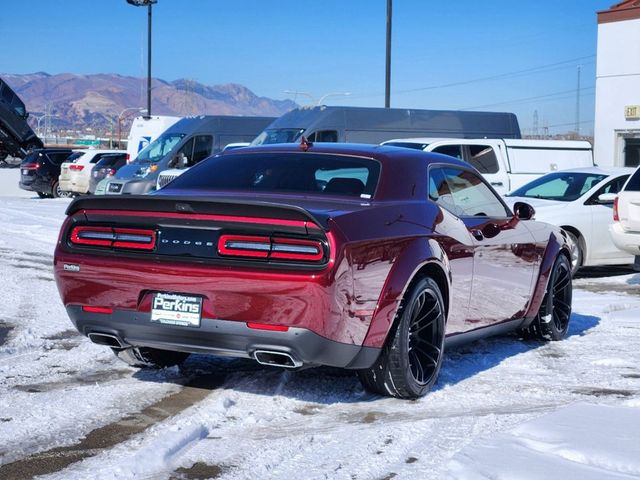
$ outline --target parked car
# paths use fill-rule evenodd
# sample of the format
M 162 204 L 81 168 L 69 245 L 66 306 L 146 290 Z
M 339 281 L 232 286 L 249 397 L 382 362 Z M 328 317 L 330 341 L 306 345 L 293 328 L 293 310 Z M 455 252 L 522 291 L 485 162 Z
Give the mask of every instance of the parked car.
M 431 110 L 423 110 L 392 108 L 374 108 L 333 106 L 298 107 L 277 118 L 259 135 L 253 140 L 252 145 L 298 142 L 303 134 L 308 141 L 317 142 L 352 142 L 377 144 L 393 138 L 422 136 L 455 138 L 522 138 L 516 115 L 511 113 L 493 112 Z
M 104 184 L 106 187 L 106 181 L 115 175 L 118 170 L 123 166 L 127 164 L 127 153 L 119 153 L 117 154 L 108 154 L 103 156 L 94 167 L 92 171 L 89 187 L 89 194 L 104 194 L 104 187 L 98 193 L 97 188 L 100 183 L 105 180 Z
M 59 177 L 60 190 L 76 194 L 84 194 L 89 193 L 91 176 L 94 166 L 105 156 L 111 154 L 122 154 L 126 157 L 126 152 L 122 150 L 92 149 L 74 152 L 61 166 L 61 173 Z
M 594 166 L 592 147 L 590 143 L 585 141 L 530 140 L 500 138 L 453 139 L 433 138 L 414 138 L 412 139 L 397 139 L 384 142 L 385 145 L 413 148 L 452 156 L 466 161 L 476 168 L 487 179 L 497 192 L 504 195 L 549 172 L 573 168 Z
M 168 116 L 161 116 L 155 115 L 153 116 L 138 116 L 134 118 L 127 139 L 127 162 L 129 163 L 135 160 L 138 154 L 170 127 L 179 121 L 182 117 Z
M 518 202 L 526 202 L 532 205 L 536 211 L 534 219 L 562 227 L 567 233 L 571 250 L 572 273 L 585 266 L 632 264 L 634 258 L 616 248 L 609 235 L 602 235 L 612 221 L 613 200 L 633 171 L 629 168 L 604 168 L 592 167 L 588 168 L 573 169 L 550 173 L 519 188 L 506 197 L 507 204 L 512 205 Z
M 111 195 L 148 193 L 155 190 L 159 172 L 172 168 L 187 168 L 218 152 L 228 143 L 251 140 L 267 125 L 274 119 L 270 117 L 201 116 L 183 118 L 168 129 L 147 147 L 139 153 L 135 161 L 120 169 L 107 185 L 106 194 Z
M 180 364 L 191 351 L 253 358 L 262 364 L 291 368 L 323 364 L 357 370 L 366 389 L 385 395 L 412 399 L 422 395 L 434 384 L 442 362 L 444 346 L 516 329 L 543 340 L 560 340 L 568 330 L 572 294 L 568 243 L 560 228 L 529 220 L 534 210 L 526 203 L 515 204 L 513 213 L 473 167 L 453 158 L 400 148 L 360 145 L 306 143 L 231 150 L 200 163 L 162 190 L 150 195 L 119 197 L 79 197 L 69 206 L 55 252 L 54 273 L 64 306 L 77 329 L 96 343 L 108 346 L 124 361 L 139 368 Z
M 61 165 L 73 152 L 71 149 L 67 149 L 46 148 L 44 149 L 37 149 L 28 154 L 23 160 L 20 167 L 21 171 L 19 186 L 22 189 L 35 192 L 42 198 L 56 198 L 69 196 L 69 194 L 61 189 L 58 179 L 59 178 Z
M 638 167 L 618 194 L 614 201 L 613 212 L 613 222 L 609 228 L 610 235 L 613 242 L 620 250 L 635 257 L 635 265 L 636 269 L 640 270 L 640 167 Z
M 6 160 L 9 156 L 22 159 L 31 150 L 44 147 L 42 142 L 33 131 L 27 122 L 29 114 L 26 110 L 25 104 L 4 80 L 0 79 L 0 166 L 7 166 Z

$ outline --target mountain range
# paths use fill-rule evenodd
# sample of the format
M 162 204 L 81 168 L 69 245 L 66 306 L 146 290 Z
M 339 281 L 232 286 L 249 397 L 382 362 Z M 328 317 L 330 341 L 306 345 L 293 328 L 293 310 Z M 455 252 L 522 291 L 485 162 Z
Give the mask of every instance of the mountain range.
M 53 74 L 40 72 L 31 74 L 0 74 L 22 99 L 34 119 L 46 113 L 55 116 L 50 122 L 56 128 L 108 130 L 124 109 L 135 107 L 145 108 L 146 104 L 146 79 L 115 74 L 97 74 L 85 75 L 69 73 Z M 259 96 L 244 86 L 237 84 L 207 85 L 188 79 L 179 79 L 171 82 L 155 78 L 152 82 L 152 114 L 182 116 L 207 114 L 238 115 L 279 116 L 297 106 L 292 100 L 276 100 Z

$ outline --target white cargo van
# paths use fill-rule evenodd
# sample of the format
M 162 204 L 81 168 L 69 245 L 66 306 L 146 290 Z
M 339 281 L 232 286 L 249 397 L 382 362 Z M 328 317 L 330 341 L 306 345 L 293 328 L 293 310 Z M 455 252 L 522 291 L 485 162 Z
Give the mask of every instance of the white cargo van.
M 127 149 L 127 162 L 130 163 L 137 157 L 138 153 L 170 127 L 182 118 L 181 117 L 167 116 L 152 116 L 148 117 L 142 116 L 136 116 L 133 121 L 128 138 Z
M 505 139 L 471 139 L 411 138 L 390 140 L 382 144 L 387 145 L 420 149 L 425 151 L 444 154 L 464 160 L 477 169 L 490 183 L 498 193 L 503 195 L 549 172 L 574 168 L 594 166 L 592 146 L 589 142 L 583 141 Z

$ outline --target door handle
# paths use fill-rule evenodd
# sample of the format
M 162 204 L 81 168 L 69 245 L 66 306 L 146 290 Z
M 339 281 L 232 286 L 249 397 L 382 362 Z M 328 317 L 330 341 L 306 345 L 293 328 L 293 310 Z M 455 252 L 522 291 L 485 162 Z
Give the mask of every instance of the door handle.
M 481 241 L 484 239 L 484 235 L 481 230 L 475 229 L 474 229 L 470 231 L 471 234 L 476 240 Z
M 503 182 L 491 182 L 489 183 L 493 186 L 502 186 L 504 185 Z

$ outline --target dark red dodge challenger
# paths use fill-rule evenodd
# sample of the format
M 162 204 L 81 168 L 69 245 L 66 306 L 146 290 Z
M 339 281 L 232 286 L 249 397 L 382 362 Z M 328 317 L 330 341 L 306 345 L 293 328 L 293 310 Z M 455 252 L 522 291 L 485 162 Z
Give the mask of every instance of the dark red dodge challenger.
M 445 345 L 517 329 L 525 336 L 558 341 L 568 330 L 572 293 L 569 252 L 562 230 L 530 219 L 534 211 L 522 202 L 511 211 L 475 169 L 456 158 L 395 147 L 308 143 L 279 145 L 233 150 L 201 162 L 154 195 L 80 198 L 70 204 L 55 252 L 55 276 L 64 305 L 77 329 L 96 343 L 111 347 L 119 358 L 137 367 L 159 367 L 180 364 L 193 352 L 255 358 L 259 363 L 289 368 L 325 365 L 357 370 L 365 387 L 373 392 L 405 398 L 419 398 L 434 384 L 442 362 Z

